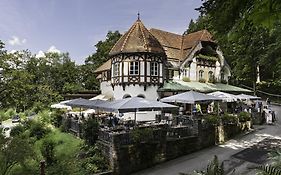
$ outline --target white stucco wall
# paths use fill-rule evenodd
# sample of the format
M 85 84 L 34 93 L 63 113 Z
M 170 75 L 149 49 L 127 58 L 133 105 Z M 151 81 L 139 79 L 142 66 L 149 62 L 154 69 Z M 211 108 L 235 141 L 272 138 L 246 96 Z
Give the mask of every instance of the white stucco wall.
M 104 94 L 109 96 L 113 96 L 113 90 L 111 84 L 111 82 L 109 81 L 104 81 L 100 83 L 101 94 Z
M 197 77 L 196 79 L 197 75 L 197 69 L 196 58 L 194 58 L 193 57 L 192 62 L 190 65 L 190 72 L 189 77 L 191 81 L 197 81 Z
M 128 85 L 130 86 L 126 86 L 125 91 L 124 91 L 122 86 L 116 86 L 115 85 L 113 95 L 114 93 L 114 99 L 121 99 L 126 95 L 131 95 L 129 96 L 134 97 L 140 95 L 144 95 L 146 99 L 155 100 L 157 100 L 159 97 L 157 92 L 158 86 L 147 86 L 146 91 L 144 91 L 144 87 L 143 86 L 135 85 Z

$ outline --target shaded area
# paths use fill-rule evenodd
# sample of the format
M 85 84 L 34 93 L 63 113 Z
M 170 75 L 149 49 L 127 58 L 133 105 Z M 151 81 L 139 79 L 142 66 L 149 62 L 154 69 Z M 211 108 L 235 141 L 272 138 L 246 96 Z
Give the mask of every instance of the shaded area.
M 281 140 L 277 139 L 273 139 L 267 138 L 249 148 L 243 150 L 233 155 L 232 157 L 236 158 L 250 162 L 260 164 L 262 164 L 266 162 L 268 158 L 268 153 L 277 149 L 281 147 Z

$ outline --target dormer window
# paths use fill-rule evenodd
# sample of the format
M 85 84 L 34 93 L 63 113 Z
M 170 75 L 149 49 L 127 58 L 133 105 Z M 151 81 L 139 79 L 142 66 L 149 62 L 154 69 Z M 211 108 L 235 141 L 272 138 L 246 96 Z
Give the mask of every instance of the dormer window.
M 130 66 L 129 73 L 131 75 L 139 75 L 139 62 L 133 61 L 135 62 L 130 62 Z
M 115 76 L 119 76 L 120 68 L 120 64 L 119 63 L 115 63 L 113 68 L 114 72 L 113 71 L 114 75 Z
M 158 76 L 158 63 L 156 62 L 151 62 L 150 69 L 151 76 Z

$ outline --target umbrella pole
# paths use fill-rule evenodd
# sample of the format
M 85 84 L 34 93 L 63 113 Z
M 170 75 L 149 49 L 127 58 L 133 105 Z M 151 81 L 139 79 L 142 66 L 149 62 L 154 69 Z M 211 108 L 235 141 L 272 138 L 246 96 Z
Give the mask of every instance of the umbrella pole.
M 134 122 L 136 126 L 136 111 L 135 109 L 134 118 Z

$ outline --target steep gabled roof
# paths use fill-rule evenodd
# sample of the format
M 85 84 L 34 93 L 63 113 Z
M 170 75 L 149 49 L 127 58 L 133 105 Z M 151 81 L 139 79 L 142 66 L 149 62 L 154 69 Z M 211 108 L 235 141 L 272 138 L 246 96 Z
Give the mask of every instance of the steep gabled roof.
M 95 70 L 94 72 L 97 73 L 111 69 L 111 59 L 110 59 L 107 61 Z
M 164 49 L 168 58 L 172 58 L 177 59 L 182 61 L 182 60 L 186 59 L 186 58 L 197 44 L 201 41 L 209 41 L 213 42 L 212 37 L 212 35 L 206 30 L 202 30 L 192 33 L 185 35 L 180 35 L 172 33 L 157 29 L 150 29 L 150 31 L 158 40 L 164 48 Z
M 159 42 L 147 29 L 143 24 L 139 18 L 132 26 L 117 42 L 113 47 L 110 52 L 109 55 L 114 55 L 120 53 L 128 53 L 143 52 L 158 53 L 165 54 L 165 52 L 162 46 Z

